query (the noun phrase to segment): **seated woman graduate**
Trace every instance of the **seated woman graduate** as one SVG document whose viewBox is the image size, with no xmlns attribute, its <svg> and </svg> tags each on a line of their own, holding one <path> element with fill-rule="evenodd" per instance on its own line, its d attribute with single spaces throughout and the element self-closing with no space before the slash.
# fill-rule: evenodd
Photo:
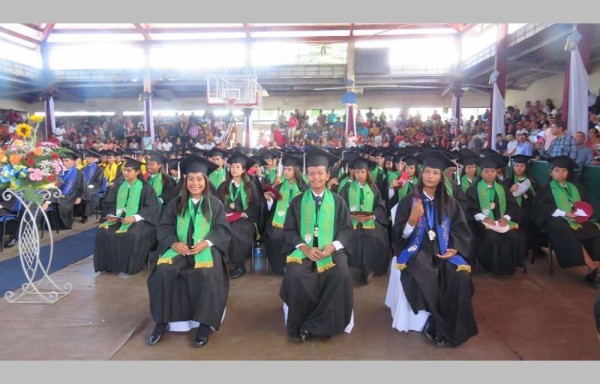
<svg viewBox="0 0 600 384">
<path fill-rule="evenodd" d="M 386 272 L 391 253 L 388 235 L 389 220 L 384 201 L 379 190 L 375 185 L 369 172 L 373 168 L 378 164 L 360 156 L 350 161 L 348 166 L 354 168 L 354 180 L 339 191 L 339 195 L 344 199 L 350 210 L 353 228 L 352 236 L 346 248 L 348 253 L 348 266 L 361 268 L 361 283 L 367 285 L 374 274 L 381 275 Z"/>
<path fill-rule="evenodd" d="M 402 157 L 401 161 L 403 164 L 404 171 L 406 174 L 406 179 L 404 180 L 395 179 L 390 182 L 388 193 L 389 206 L 393 206 L 402 201 L 403 198 L 412 192 L 413 187 L 418 184 L 419 180 L 418 167 L 419 159 L 412 155 L 407 155 Z"/>
<path fill-rule="evenodd" d="M 284 181 L 273 188 L 279 193 L 278 199 L 275 199 L 275 193 L 267 191 L 263 193 L 266 201 L 266 226 L 264 234 L 264 242 L 271 271 L 274 274 L 283 275 L 286 262 L 286 256 L 283 252 L 283 246 L 284 242 L 283 235 L 285 222 L 288 208 L 291 201 L 298 195 L 305 191 L 308 187 L 302 179 L 300 169 L 302 159 L 298 157 L 290 155 L 285 155 L 282 160 Z"/>
<path fill-rule="evenodd" d="M 198 327 L 194 343 L 195 347 L 202 347 L 207 344 L 211 329 L 218 330 L 224 316 L 229 287 L 229 280 L 226 262 L 228 246 L 231 240 L 231 233 L 221 201 L 210 194 L 208 174 L 218 166 L 203 158 L 192 154 L 181 162 L 180 167 L 185 179 L 185 186 L 180 194 L 165 207 L 157 229 L 157 235 L 159 243 L 157 251 L 161 254 L 151 272 L 147 281 L 150 303 L 150 310 L 156 325 L 147 342 L 151 345 L 158 343 L 166 331 L 185 331 Z"/>
<path fill-rule="evenodd" d="M 127 158 L 123 171 L 123 181 L 112 188 L 107 193 L 104 200 L 104 214 L 107 220 L 99 228 L 96 235 L 94 258 L 94 265 L 95 271 L 112 271 L 133 274 L 139 272 L 146 263 L 150 250 L 156 242 L 156 227 L 159 217 L 159 212 L 156 195 L 153 188 L 142 178 L 140 168 L 142 163 L 136 160 Z"/>
<path fill-rule="evenodd" d="M 526 252 L 526 240 L 524 232 L 520 230 L 518 224 L 520 220 L 520 209 L 514 197 L 507 188 L 496 179 L 497 169 L 505 166 L 504 160 L 494 152 L 480 160 L 481 174 L 481 180 L 467 190 L 468 207 L 466 216 L 470 223 L 474 238 L 478 245 L 473 249 L 474 255 L 485 269 L 495 274 L 513 274 L 517 266 L 523 266 Z"/>
<path fill-rule="evenodd" d="M 353 324 L 353 288 L 352 279 L 347 262 L 347 254 L 345 249 L 352 234 L 352 225 L 348 208 L 343 199 L 325 187 L 330 168 L 339 158 L 321 149 L 312 147 L 305 155 L 310 188 L 293 199 L 288 209 L 284 226 L 284 253 L 288 255 L 280 292 L 280 296 L 284 303 L 284 312 L 288 336 L 306 341 L 315 336 L 331 336 L 351 331 Z"/>
<path fill-rule="evenodd" d="M 227 253 L 232 267 L 230 278 L 238 278 L 246 273 L 245 262 L 251 256 L 253 244 L 256 236 L 256 226 L 260 217 L 260 202 L 256 186 L 252 183 L 246 174 L 246 168 L 253 166 L 253 160 L 239 152 L 233 152 L 229 158 L 230 169 L 227 175 L 227 180 L 221 184 L 217 191 L 217 197 L 223 202 L 228 220 L 231 227 L 232 237 Z"/>
<path fill-rule="evenodd" d="M 393 327 L 402 331 L 414 330 L 421 331 L 438 346 L 459 346 L 478 332 L 471 301 L 474 291 L 470 275 L 471 268 L 465 259 L 470 253 L 471 232 L 463 212 L 456 199 L 448 195 L 443 179 L 443 172 L 451 164 L 447 158 L 437 155 L 429 155 L 423 162 L 424 168 L 420 178 L 418 187 L 401 202 L 396 212 L 392 231 L 395 249 L 401 250 L 398 256 L 393 258 L 385 304 L 392 309 Z"/>
<path fill-rule="evenodd" d="M 93 150 L 84 150 L 86 165 L 81 170 L 84 177 L 84 193 L 82 199 L 82 223 L 86 223 L 88 219 L 95 211 L 98 204 L 100 191 L 104 191 L 106 189 L 107 181 L 104 177 L 102 166 L 99 166 L 98 161 L 101 155 Z"/>
<path fill-rule="evenodd" d="M 84 177 L 82 172 L 77 169 L 76 161 L 79 156 L 75 153 L 71 151 L 65 151 L 61 156 L 61 160 L 65 168 L 64 175 L 61 176 L 63 182 L 59 186 L 62 196 L 58 198 L 52 198 L 51 200 L 54 206 L 57 210 L 58 223 L 62 228 L 71 229 L 74 221 L 74 214 L 73 209 L 74 205 L 80 204 L 83 196 L 85 192 L 84 187 Z"/>
<path fill-rule="evenodd" d="M 468 188 L 469 188 L 477 182 L 479 176 L 480 170 L 477 164 L 481 158 L 480 156 L 476 155 L 470 155 L 462 156 L 457 160 L 463 167 L 462 170 L 462 174 L 460 177 L 460 186 L 462 190 L 465 194 Z"/>
<path fill-rule="evenodd" d="M 504 184 L 515 198 L 521 211 L 520 216 L 520 227 L 526 235 L 527 247 L 527 252 L 541 253 L 540 248 L 543 244 L 543 237 L 539 229 L 533 224 L 533 203 L 536 195 L 537 185 L 536 180 L 528 176 L 527 171 L 527 165 L 532 156 L 520 155 L 516 155 L 511 157 L 514 162 L 512 166 L 512 172 L 504 179 Z"/>
<path fill-rule="evenodd" d="M 152 187 L 157 195 L 159 208 L 161 208 L 166 205 L 179 194 L 179 190 L 172 178 L 167 175 L 165 169 L 168 159 L 160 153 L 156 151 L 150 151 L 147 160 L 148 182 Z"/>
<path fill-rule="evenodd" d="M 585 265 L 590 271 L 585 277 L 586 281 L 595 284 L 600 281 L 600 230 L 597 224 L 588 221 L 586 215 L 577 209 L 578 203 L 584 201 L 581 189 L 568 180 L 573 174 L 576 164 L 569 156 L 559 156 L 550 159 L 551 167 L 551 181 L 539 189 L 534 200 L 533 218 L 536 225 L 545 230 L 557 260 L 561 268 L 569 268 Z"/>
</svg>

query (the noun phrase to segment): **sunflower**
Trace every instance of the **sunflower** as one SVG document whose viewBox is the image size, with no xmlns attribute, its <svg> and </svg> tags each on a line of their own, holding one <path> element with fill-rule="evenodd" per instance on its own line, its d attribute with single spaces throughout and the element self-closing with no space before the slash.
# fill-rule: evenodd
<svg viewBox="0 0 600 384">
<path fill-rule="evenodd" d="M 32 115 L 28 117 L 29 121 L 33 123 L 39 123 L 44 120 L 44 116 L 38 115 Z"/>
<path fill-rule="evenodd" d="M 31 134 L 32 132 L 32 128 L 30 125 L 22 123 L 22 124 L 17 125 L 15 132 L 15 134 L 23 138 L 24 139 L 28 138 Z"/>
</svg>

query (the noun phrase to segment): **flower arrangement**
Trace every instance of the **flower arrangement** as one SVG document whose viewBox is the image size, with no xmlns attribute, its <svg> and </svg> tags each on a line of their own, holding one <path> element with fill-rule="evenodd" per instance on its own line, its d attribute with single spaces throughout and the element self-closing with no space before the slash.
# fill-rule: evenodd
<svg viewBox="0 0 600 384">
<path fill-rule="evenodd" d="M 64 170 L 60 157 L 63 149 L 51 142 L 37 141 L 37 129 L 45 117 L 33 115 L 28 118 L 28 122 L 17 125 L 13 139 L 6 143 L 0 150 L 0 189 L 9 188 L 22 194 L 25 201 L 33 201 L 40 202 L 41 198 L 37 191 L 56 187 L 61 182 L 60 175 Z"/>
</svg>

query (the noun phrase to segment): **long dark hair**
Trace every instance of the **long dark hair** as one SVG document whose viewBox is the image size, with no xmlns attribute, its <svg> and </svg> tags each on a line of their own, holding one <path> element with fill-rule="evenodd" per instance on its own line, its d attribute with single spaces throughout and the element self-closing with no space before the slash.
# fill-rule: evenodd
<svg viewBox="0 0 600 384">
<path fill-rule="evenodd" d="M 202 193 L 203 198 L 200 207 L 199 207 L 203 215 L 207 221 L 211 221 L 210 214 L 211 209 L 210 204 L 210 190 L 208 177 L 204 174 L 201 174 L 205 182 L 205 187 Z M 178 197 L 176 208 L 177 214 L 183 216 L 186 212 L 188 208 L 188 201 L 191 197 L 186 185 L 186 181 L 187 177 L 183 176 L 180 180 L 182 180 L 183 184 L 180 197 Z"/>
<path fill-rule="evenodd" d="M 293 168 L 294 172 L 294 176 L 295 182 L 300 190 L 305 190 L 307 186 L 306 186 L 301 173 L 298 167 L 294 166 Z"/>
<path fill-rule="evenodd" d="M 372 188 L 370 189 L 376 188 L 376 186 L 371 176 L 370 171 L 369 169 L 366 169 L 366 183 Z M 353 177 L 353 181 L 356 181 L 357 179 L 355 175 Z M 356 172 L 356 169 L 354 169 L 354 172 Z"/>
<path fill-rule="evenodd" d="M 252 195 L 251 191 L 250 180 L 247 174 L 245 167 L 241 167 L 244 169 L 244 173 L 242 174 L 241 179 L 244 184 L 244 191 L 246 195 L 248 205 L 251 203 Z M 223 187 L 223 202 L 227 201 L 229 197 L 229 190 L 230 192 L 229 186 L 233 179 L 231 175 L 231 170 L 228 170 L 226 174 L 226 181 L 221 184 L 220 188 Z"/>
<path fill-rule="evenodd" d="M 438 185 L 437 185 L 434 198 L 436 209 L 437 218 L 438 224 L 442 224 L 442 221 L 445 216 L 450 214 L 448 209 L 450 197 L 446 190 L 445 181 L 445 177 L 443 171 L 442 172 L 441 179 Z M 424 191 L 424 185 L 423 178 L 423 171 L 419 177 L 419 184 L 413 187 L 413 191 L 418 193 L 419 197 L 423 198 L 424 196 L 423 189 Z"/>
</svg>

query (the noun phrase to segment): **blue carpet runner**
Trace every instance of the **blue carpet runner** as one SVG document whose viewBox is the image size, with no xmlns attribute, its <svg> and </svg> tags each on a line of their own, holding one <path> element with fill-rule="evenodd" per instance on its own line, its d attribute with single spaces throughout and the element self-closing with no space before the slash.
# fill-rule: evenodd
<svg viewBox="0 0 600 384">
<path fill-rule="evenodd" d="M 97 228 L 95 227 L 54 242 L 54 246 L 52 262 L 48 274 L 50 274 L 93 254 L 96 232 Z M 21 266 L 21 262 L 18 254 L 16 257 L 0 262 L 0 294 L 3 298 L 5 291 L 13 291 L 20 288 L 27 280 Z M 40 248 L 40 257 L 42 261 L 42 265 L 46 266 L 48 261 L 50 246 L 46 245 Z M 40 279 L 42 275 L 39 270 L 34 281 Z M 60 286 L 62 286 L 59 282 L 55 282 Z"/>
</svg>

